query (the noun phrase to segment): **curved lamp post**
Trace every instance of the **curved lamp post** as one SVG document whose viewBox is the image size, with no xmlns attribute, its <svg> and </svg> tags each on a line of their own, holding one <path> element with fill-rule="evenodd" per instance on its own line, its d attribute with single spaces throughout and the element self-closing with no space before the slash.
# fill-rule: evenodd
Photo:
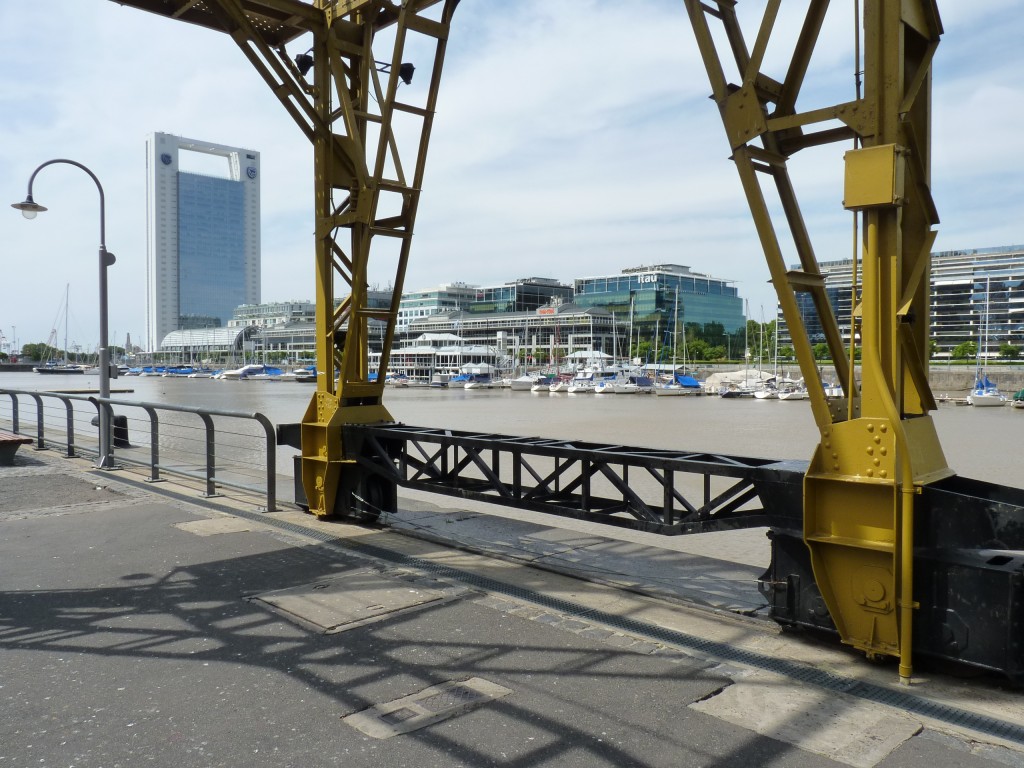
<svg viewBox="0 0 1024 768">
<path fill-rule="evenodd" d="M 39 213 L 48 210 L 35 202 L 32 195 L 33 183 L 38 173 L 47 166 L 60 163 L 74 166 L 84 171 L 95 183 L 99 193 L 100 211 L 99 278 L 100 337 L 99 344 L 99 393 L 101 400 L 110 397 L 110 383 L 111 373 L 110 354 L 108 346 L 108 306 L 107 267 L 115 263 L 115 256 L 105 248 L 105 205 L 103 188 L 95 174 L 87 167 L 75 161 L 66 159 L 53 159 L 43 163 L 34 170 L 29 179 L 26 199 L 20 203 L 11 204 L 13 208 L 20 210 L 25 218 L 32 219 Z M 109 405 L 102 402 L 99 411 L 99 453 L 97 467 L 104 469 L 113 468 L 113 457 L 111 453 L 111 429 Z"/>
</svg>

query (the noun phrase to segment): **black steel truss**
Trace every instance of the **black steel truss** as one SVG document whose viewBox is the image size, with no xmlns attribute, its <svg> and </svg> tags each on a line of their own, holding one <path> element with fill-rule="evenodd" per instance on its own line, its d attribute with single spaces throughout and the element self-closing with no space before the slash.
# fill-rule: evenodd
<svg viewBox="0 0 1024 768">
<path fill-rule="evenodd" d="M 365 470 L 405 487 L 670 535 L 768 525 L 768 506 L 778 507 L 779 498 L 800 500 L 799 491 L 806 463 L 576 441 L 467 432 L 393 424 L 345 426 L 344 440 L 360 446 L 356 460 Z M 777 494 L 780 481 L 797 493 Z"/>
</svg>

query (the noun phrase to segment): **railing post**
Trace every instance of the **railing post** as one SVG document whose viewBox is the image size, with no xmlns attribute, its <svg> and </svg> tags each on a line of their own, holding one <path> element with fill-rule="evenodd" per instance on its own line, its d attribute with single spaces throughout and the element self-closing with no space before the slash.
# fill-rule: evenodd
<svg viewBox="0 0 1024 768">
<path fill-rule="evenodd" d="M 253 418 L 262 425 L 266 434 L 266 471 L 267 479 L 266 484 L 267 512 L 276 512 L 276 430 L 267 417 L 260 413 L 255 413 Z"/>
<path fill-rule="evenodd" d="M 18 398 L 16 394 L 12 392 L 13 393 L 8 393 L 12 400 L 12 430 L 15 434 L 19 434 L 19 417 Z"/>
<path fill-rule="evenodd" d="M 158 416 L 155 408 L 147 405 L 140 405 L 150 417 L 150 477 L 145 481 L 152 483 L 164 481 L 160 478 L 159 469 L 159 425 Z"/>
<path fill-rule="evenodd" d="M 67 425 L 66 429 L 67 435 L 67 441 L 66 456 L 70 458 L 76 458 L 74 438 L 74 410 L 72 400 L 62 398 L 66 408 L 66 415 Z"/>
<path fill-rule="evenodd" d="M 96 407 L 97 411 L 97 416 L 94 423 L 97 425 L 97 437 L 98 441 L 97 450 L 97 464 L 101 464 L 102 458 L 102 452 L 104 445 L 102 438 L 100 436 L 100 430 L 102 429 L 104 422 L 101 413 L 103 406 L 95 396 L 90 396 L 86 399 Z"/>
<path fill-rule="evenodd" d="M 205 425 L 206 439 L 206 493 L 202 495 L 209 498 L 217 496 L 215 484 L 215 434 L 213 420 L 209 414 L 203 413 L 197 413 Z"/>
<path fill-rule="evenodd" d="M 42 397 L 38 394 L 31 393 L 30 396 L 35 400 L 37 408 L 37 443 L 34 449 L 41 451 L 46 449 L 44 437 L 44 425 Z"/>
</svg>

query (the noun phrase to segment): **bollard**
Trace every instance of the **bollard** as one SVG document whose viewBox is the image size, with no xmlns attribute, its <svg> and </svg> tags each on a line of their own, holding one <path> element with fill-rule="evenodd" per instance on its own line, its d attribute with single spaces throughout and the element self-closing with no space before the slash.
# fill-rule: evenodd
<svg viewBox="0 0 1024 768">
<path fill-rule="evenodd" d="M 131 448 L 129 437 L 127 419 L 126 415 L 114 415 L 112 420 L 113 448 Z M 92 418 L 91 423 L 94 426 L 98 426 L 99 421 L 98 416 Z"/>
</svg>

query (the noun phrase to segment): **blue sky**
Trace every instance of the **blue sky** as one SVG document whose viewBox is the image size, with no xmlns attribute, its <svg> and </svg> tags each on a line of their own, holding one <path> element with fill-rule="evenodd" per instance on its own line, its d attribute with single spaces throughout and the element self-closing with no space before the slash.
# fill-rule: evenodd
<svg viewBox="0 0 1024 768">
<path fill-rule="evenodd" d="M 448 52 L 406 288 L 417 289 L 457 280 L 486 286 L 533 275 L 561 279 L 608 274 L 641 264 L 675 263 L 735 281 L 754 318 L 772 316 L 775 298 L 721 126 L 681 0 L 463 1 L 458 8 Z M 46 169 L 36 180 L 35 198 L 51 210 L 30 223 L 5 204 L 23 200 L 29 174 L 42 161 L 63 156 L 86 164 L 99 176 L 107 196 L 107 244 L 119 260 L 110 270 L 112 343 L 145 338 L 145 138 L 153 130 L 259 150 L 262 162 L 263 301 L 312 298 L 312 150 L 248 62 L 226 36 L 100 0 L 6 1 L 0 4 L 0 71 L 7 73 L 0 91 L 0 183 L 7 213 L 0 216 L 0 331 L 24 344 L 47 340 L 68 282 L 71 294 L 69 343 L 92 349 L 98 340 L 97 281 L 98 215 L 95 188 L 85 174 L 64 165 Z M 939 3 L 946 31 L 935 63 L 932 188 L 942 221 L 936 246 L 940 250 L 1024 244 L 1024 152 L 1019 134 L 1024 123 L 1024 0 Z M 820 260 L 850 255 L 850 216 L 842 210 L 842 147 L 834 146 L 793 161 L 792 173 Z M 852 4 L 835 1 L 808 82 L 806 109 L 853 98 Z M 783 62 L 802 2 L 786 2 L 768 62 Z M 759 14 L 763 2 L 741 0 L 739 10 Z M 383 286 L 390 276 L 370 275 Z"/>
</svg>

